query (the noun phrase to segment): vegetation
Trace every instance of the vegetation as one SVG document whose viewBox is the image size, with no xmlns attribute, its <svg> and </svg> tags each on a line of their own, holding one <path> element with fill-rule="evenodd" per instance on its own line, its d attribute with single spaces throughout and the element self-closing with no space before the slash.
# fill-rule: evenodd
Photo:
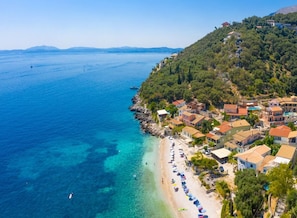
<svg viewBox="0 0 297 218">
<path fill-rule="evenodd" d="M 277 167 L 273 168 L 269 171 L 268 172 L 267 176 L 269 183 L 269 192 L 271 192 L 274 196 L 279 197 L 285 197 L 289 191 L 293 189 L 294 181 L 293 176 L 293 172 L 290 168 L 288 164 L 281 164 Z"/>
<path fill-rule="evenodd" d="M 231 193 L 230 189 L 228 185 L 225 181 L 217 181 L 216 184 L 216 189 L 221 196 L 225 199 L 230 197 L 230 193 Z"/>
<path fill-rule="evenodd" d="M 219 28 L 210 33 L 200 40 L 181 51 L 176 58 L 171 58 L 167 59 L 164 66 L 160 69 L 154 68 L 149 77 L 142 85 L 140 91 L 141 98 L 148 104 L 150 108 L 164 108 L 164 102 L 170 103 L 175 100 L 183 98 L 188 101 L 194 98 L 210 107 L 214 106 L 221 107 L 225 103 L 236 103 L 241 96 L 252 98 L 259 96 L 285 96 L 293 93 L 297 93 L 297 59 L 297 38 L 296 31 L 292 27 L 296 27 L 297 13 L 281 14 L 260 18 L 255 16 L 244 19 L 241 23 L 234 23 L 228 27 Z M 282 23 L 287 25 L 282 25 L 272 26 L 266 22 L 271 19 L 278 23 Z M 258 120 L 253 115 L 250 119 L 251 123 Z"/>
<path fill-rule="evenodd" d="M 262 140 L 258 140 L 253 143 L 253 145 L 264 145 L 264 144 L 271 148 L 271 155 L 275 156 L 276 154 L 279 150 L 281 146 L 280 144 L 274 144 L 274 140 L 272 136 L 266 135 Z"/>
<path fill-rule="evenodd" d="M 191 159 L 192 164 L 193 162 L 194 167 L 203 170 L 207 170 L 211 171 L 217 168 L 218 166 L 218 164 L 216 160 L 207 158 L 204 158 L 202 153 L 201 152 L 197 152 Z"/>
<path fill-rule="evenodd" d="M 264 186 L 267 182 L 265 178 L 265 175 L 261 174 L 260 173 L 257 177 L 254 170 L 252 169 L 245 169 L 247 170 L 239 171 L 236 173 L 235 182 L 238 188 L 235 199 L 235 203 L 238 210 L 239 210 L 243 217 L 248 218 L 252 218 L 262 210 L 262 208 L 264 201 L 264 194 L 265 192 L 263 188 Z"/>
</svg>

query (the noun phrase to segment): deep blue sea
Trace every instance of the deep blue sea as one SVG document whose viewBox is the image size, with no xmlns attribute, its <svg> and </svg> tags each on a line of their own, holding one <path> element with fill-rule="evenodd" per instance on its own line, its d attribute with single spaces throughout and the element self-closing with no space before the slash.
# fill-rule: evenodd
<svg viewBox="0 0 297 218">
<path fill-rule="evenodd" d="M 130 86 L 139 86 L 148 76 L 155 64 L 171 54 L 161 53 L 107 53 L 85 52 L 41 52 L 4 51 L 0 53 L 0 210 L 0 217 L 61 217 L 65 218 L 80 217 L 86 218 L 91 217 L 115 218 L 120 217 L 169 217 L 166 206 L 159 194 L 155 174 L 155 158 L 158 139 L 142 133 L 137 122 L 128 108 L 136 91 L 130 90 Z M 69 193 L 74 193 L 70 200 Z"/>
</svg>

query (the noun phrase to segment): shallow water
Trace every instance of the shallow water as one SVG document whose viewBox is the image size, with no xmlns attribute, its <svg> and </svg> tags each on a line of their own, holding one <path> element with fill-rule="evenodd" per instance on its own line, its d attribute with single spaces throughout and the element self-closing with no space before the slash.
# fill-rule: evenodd
<svg viewBox="0 0 297 218">
<path fill-rule="evenodd" d="M 155 64 L 169 54 L 138 53 L 118 54 L 108 53 L 62 52 L 36 53 L 14 52 L 0 52 L 0 162 L 0 200 L 1 216 L 6 217 L 169 217 L 169 213 L 156 185 L 153 163 L 156 157 L 155 153 L 158 140 L 141 132 L 138 122 L 134 120 L 133 115 L 128 109 L 135 91 L 128 89 L 132 86 L 139 86 L 146 78 Z M 72 199 L 67 198 L 73 192 Z"/>
</svg>

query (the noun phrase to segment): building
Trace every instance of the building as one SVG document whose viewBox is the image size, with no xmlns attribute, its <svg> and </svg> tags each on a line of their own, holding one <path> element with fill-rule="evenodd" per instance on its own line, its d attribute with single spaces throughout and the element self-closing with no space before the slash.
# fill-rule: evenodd
<svg viewBox="0 0 297 218">
<path fill-rule="evenodd" d="M 279 105 L 283 110 L 285 112 L 297 112 L 297 96 L 293 96 L 289 97 L 283 98 L 278 98 Z"/>
<path fill-rule="evenodd" d="M 260 145 L 262 146 L 256 146 L 242 153 L 239 153 L 233 156 L 236 158 L 237 158 L 238 168 L 238 170 L 249 169 L 253 169 L 257 171 L 259 171 L 260 168 L 264 160 L 265 156 L 269 155 L 271 154 L 271 150 L 268 146 L 264 145 Z"/>
<path fill-rule="evenodd" d="M 167 116 L 167 115 L 171 114 L 164 109 L 161 110 L 158 110 L 157 113 L 159 121 L 162 122 Z"/>
<path fill-rule="evenodd" d="M 268 107 L 266 110 L 266 118 L 270 126 L 276 125 L 275 126 L 283 125 L 284 123 L 283 109 L 279 106 L 271 106 L 273 107 Z"/>
<path fill-rule="evenodd" d="M 209 142 L 213 142 L 217 148 L 223 147 L 226 142 L 231 140 L 233 135 L 240 131 L 245 130 L 249 130 L 251 126 L 250 125 L 246 120 L 237 120 L 233 122 L 229 122 L 225 121 L 219 126 L 215 127 L 212 131 L 207 134 L 206 135 L 207 141 Z"/>
<path fill-rule="evenodd" d="M 297 146 L 297 131 L 292 131 L 288 126 L 282 125 L 277 127 L 269 129 L 269 136 L 272 136 L 274 140 L 274 143 L 281 144 L 286 144 L 290 145 Z"/>
<path fill-rule="evenodd" d="M 186 126 L 199 127 L 202 123 L 205 118 L 204 116 L 197 114 L 191 113 L 187 111 L 184 111 L 182 114 L 182 120 Z"/>
<path fill-rule="evenodd" d="M 224 22 L 223 24 L 222 22 L 222 27 L 229 27 L 230 25 L 230 23 L 228 22 Z"/>
<path fill-rule="evenodd" d="M 261 167 L 259 168 L 259 172 L 264 173 L 266 173 L 271 169 L 275 167 L 279 166 L 279 164 L 287 164 L 291 163 L 293 168 L 296 162 L 296 154 L 297 156 L 296 148 L 293 146 L 286 145 L 282 145 L 279 150 L 275 156 L 267 155 L 262 163 Z"/>
<path fill-rule="evenodd" d="M 249 130 L 241 131 L 233 135 L 233 139 L 229 142 L 225 142 L 224 147 L 228 149 L 228 150 L 240 152 L 241 153 L 247 151 L 252 143 L 257 140 L 261 138 L 261 131 L 257 129 L 253 129 Z"/>
<path fill-rule="evenodd" d="M 238 105 L 232 104 L 224 104 L 224 112 L 227 114 L 225 115 L 229 115 L 231 119 L 238 119 L 244 116 L 247 116 L 248 114 L 247 108 L 245 107 L 239 107 Z"/>
<path fill-rule="evenodd" d="M 188 143 L 192 142 L 195 138 L 200 138 L 204 139 L 205 137 L 205 135 L 203 134 L 198 130 L 192 127 L 188 126 L 187 126 L 183 128 L 182 131 L 181 135 L 186 138 Z"/>
<path fill-rule="evenodd" d="M 284 163 L 288 164 L 291 163 L 293 167 L 294 166 L 296 161 L 296 147 L 288 145 L 282 145 L 279 150 L 275 156 L 276 157 L 274 161 L 274 162 L 279 163 L 277 164 Z"/>
<path fill-rule="evenodd" d="M 226 163 L 228 160 L 228 158 L 231 153 L 232 152 L 227 149 L 223 148 L 222 148 L 220 149 L 219 149 L 211 151 L 211 153 L 212 157 L 221 163 Z"/>
<path fill-rule="evenodd" d="M 180 108 L 186 105 L 186 102 L 182 99 L 178 100 L 177 100 L 171 103 L 174 105 L 178 108 Z"/>
</svg>

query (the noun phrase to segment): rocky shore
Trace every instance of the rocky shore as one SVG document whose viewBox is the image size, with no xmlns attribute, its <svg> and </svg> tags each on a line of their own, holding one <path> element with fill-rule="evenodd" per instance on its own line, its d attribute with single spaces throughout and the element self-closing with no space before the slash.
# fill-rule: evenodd
<svg viewBox="0 0 297 218">
<path fill-rule="evenodd" d="M 142 105 L 142 102 L 140 98 L 138 92 L 132 99 L 132 103 L 133 103 L 129 108 L 130 111 L 134 112 L 134 115 L 135 119 L 139 120 L 141 127 L 142 130 L 146 133 L 148 133 L 154 136 L 158 136 L 162 138 L 164 137 L 163 131 L 155 121 L 152 117 L 151 111 L 146 108 L 146 107 Z"/>
</svg>

